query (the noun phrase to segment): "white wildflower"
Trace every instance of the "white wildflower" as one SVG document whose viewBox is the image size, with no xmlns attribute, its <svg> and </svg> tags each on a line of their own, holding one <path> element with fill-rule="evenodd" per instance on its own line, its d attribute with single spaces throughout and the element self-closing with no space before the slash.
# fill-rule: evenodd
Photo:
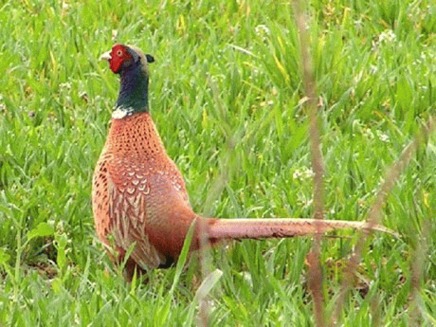
<svg viewBox="0 0 436 327">
<path fill-rule="evenodd" d="M 396 36 L 395 34 L 391 29 L 387 29 L 379 34 L 377 38 L 377 39 L 372 41 L 372 50 L 374 51 L 380 46 L 383 44 L 388 44 L 393 42 L 396 40 Z"/>
<path fill-rule="evenodd" d="M 386 134 L 380 131 L 378 131 L 376 132 L 378 137 L 382 142 L 387 142 L 385 143 L 389 142 L 389 136 Z"/>
<path fill-rule="evenodd" d="M 66 82 L 64 83 L 60 83 L 59 86 L 61 89 L 70 90 L 72 86 L 71 82 Z"/>
<path fill-rule="evenodd" d="M 314 173 L 312 169 L 311 168 L 303 167 L 302 168 L 295 170 L 292 176 L 293 176 L 293 179 L 297 179 L 302 180 L 312 178 L 314 175 Z"/>
<path fill-rule="evenodd" d="M 255 27 L 255 31 L 256 35 L 262 39 L 262 41 L 266 41 L 270 35 L 270 31 L 268 27 L 266 25 L 260 24 L 262 25 L 258 25 Z"/>
<path fill-rule="evenodd" d="M 270 31 L 268 27 L 266 25 L 260 24 L 255 27 L 255 33 L 260 36 L 270 35 Z"/>
<path fill-rule="evenodd" d="M 355 19 L 354 24 L 356 29 L 361 29 L 363 26 L 363 20 L 360 18 L 356 20 Z"/>
<path fill-rule="evenodd" d="M 389 43 L 395 41 L 396 37 L 395 33 L 390 29 L 383 31 L 378 37 L 378 44 L 384 43 L 385 42 Z"/>
</svg>

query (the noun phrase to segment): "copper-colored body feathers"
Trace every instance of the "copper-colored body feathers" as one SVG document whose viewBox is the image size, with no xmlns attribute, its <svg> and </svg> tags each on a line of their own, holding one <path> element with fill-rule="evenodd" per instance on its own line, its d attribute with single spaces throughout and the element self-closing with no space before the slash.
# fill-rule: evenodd
<svg viewBox="0 0 436 327">
<path fill-rule="evenodd" d="M 102 242 L 109 246 L 108 234 L 111 234 L 116 245 L 125 251 L 133 244 L 134 248 L 131 257 L 142 269 L 150 269 L 162 266 L 176 258 L 183 245 L 184 237 L 191 223 L 196 216 L 190 207 L 184 182 L 176 166 L 167 155 L 149 114 L 144 112 L 122 119 L 113 119 L 108 138 L 94 174 L 93 185 L 93 203 L 95 222 L 98 235 Z"/>
</svg>

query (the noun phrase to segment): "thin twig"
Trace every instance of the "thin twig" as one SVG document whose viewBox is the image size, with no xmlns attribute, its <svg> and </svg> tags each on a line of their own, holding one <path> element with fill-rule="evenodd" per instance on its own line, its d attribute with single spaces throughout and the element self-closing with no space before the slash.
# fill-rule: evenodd
<svg viewBox="0 0 436 327">
<path fill-rule="evenodd" d="M 304 89 L 307 97 L 306 106 L 309 118 L 309 132 L 311 155 L 312 165 L 314 173 L 314 191 L 313 195 L 314 211 L 314 217 L 317 219 L 323 219 L 324 213 L 324 187 L 323 183 L 324 167 L 321 146 L 320 132 L 317 109 L 317 97 L 316 84 L 309 50 L 310 42 L 310 37 L 306 27 L 309 17 L 303 12 L 301 0 L 297 0 L 294 4 L 295 13 L 300 42 L 300 48 L 301 60 L 303 68 L 303 75 Z M 308 256 L 309 274 L 309 288 L 312 294 L 314 302 L 315 320 L 317 326 L 325 326 L 323 287 L 323 280 L 320 260 L 321 238 L 321 233 L 316 233 L 312 249 Z"/>
<path fill-rule="evenodd" d="M 350 259 L 345 269 L 345 274 L 337 300 L 335 313 L 331 322 L 330 323 L 332 326 L 337 324 L 339 318 L 344 304 L 347 293 L 351 286 L 353 278 L 361 258 L 364 245 L 372 227 L 378 224 L 381 219 L 382 209 L 388 195 L 391 191 L 402 172 L 408 164 L 419 146 L 435 128 L 435 120 L 431 116 L 427 123 L 419 131 L 411 143 L 407 145 L 397 160 L 387 171 L 385 179 L 376 195 L 374 203 L 370 209 L 367 216 L 368 226 L 367 233 L 360 235 L 353 254 Z"/>
<path fill-rule="evenodd" d="M 222 125 L 226 140 L 226 145 L 224 149 L 225 154 L 220 161 L 220 172 L 209 191 L 204 204 L 205 212 L 204 211 L 205 216 L 210 217 L 214 201 L 221 195 L 226 186 L 234 168 L 231 159 L 234 154 L 234 145 L 236 144 L 233 139 L 232 130 L 229 126 Z M 210 244 L 207 232 L 207 227 L 204 220 L 200 220 L 199 229 L 200 250 L 198 251 L 199 255 L 199 261 L 201 269 L 201 280 L 203 281 L 210 276 L 211 270 L 211 265 Z M 208 294 L 199 298 L 199 310 L 197 320 L 197 325 L 203 327 L 209 326 L 210 308 Z M 225 117 L 227 113 L 224 105 L 219 97 L 219 93 L 216 85 L 210 81 L 207 81 L 211 88 L 217 109 L 223 124 L 225 124 L 227 120 Z"/>
<path fill-rule="evenodd" d="M 425 259 L 428 249 L 428 244 L 430 236 L 431 224 L 429 219 L 424 221 L 422 228 L 422 234 L 417 245 L 415 252 L 414 259 L 411 264 L 411 294 L 409 304 L 410 311 L 409 318 L 409 326 L 422 326 L 422 322 L 419 321 L 419 292 L 421 288 L 421 283 L 423 272 L 423 268 Z"/>
<path fill-rule="evenodd" d="M 203 282 L 210 272 L 210 262 L 209 243 L 207 231 L 207 227 L 204 219 L 199 219 L 199 234 L 200 249 L 198 252 L 199 260 L 201 275 L 201 279 Z M 207 294 L 199 298 L 199 310 L 197 320 L 197 325 L 202 327 L 206 327 L 209 325 L 210 307 L 208 301 L 208 294 Z"/>
</svg>

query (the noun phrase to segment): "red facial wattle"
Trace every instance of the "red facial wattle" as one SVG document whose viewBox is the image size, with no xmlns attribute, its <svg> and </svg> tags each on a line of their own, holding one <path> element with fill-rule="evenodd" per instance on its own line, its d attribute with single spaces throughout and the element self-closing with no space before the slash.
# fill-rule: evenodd
<svg viewBox="0 0 436 327">
<path fill-rule="evenodd" d="M 111 58 L 109 59 L 110 69 L 116 74 L 120 72 L 122 68 L 123 63 L 128 60 L 132 58 L 131 54 L 130 54 L 125 46 L 118 44 L 117 44 L 113 46 L 110 56 Z"/>
</svg>

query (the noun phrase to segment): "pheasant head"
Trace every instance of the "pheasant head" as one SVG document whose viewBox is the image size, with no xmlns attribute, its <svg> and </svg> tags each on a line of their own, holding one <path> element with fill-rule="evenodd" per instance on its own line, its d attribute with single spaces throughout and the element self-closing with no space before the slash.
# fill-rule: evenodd
<svg viewBox="0 0 436 327">
<path fill-rule="evenodd" d="M 138 112 L 149 112 L 148 101 L 148 84 L 149 80 L 148 69 L 148 64 L 154 62 L 153 56 L 144 53 L 139 49 L 133 46 L 120 44 L 115 44 L 111 50 L 103 54 L 99 59 L 107 60 L 113 73 L 120 75 L 120 83 L 121 85 L 118 98 L 113 112 L 112 117 L 116 119 L 120 119 L 131 115 Z"/>
</svg>

